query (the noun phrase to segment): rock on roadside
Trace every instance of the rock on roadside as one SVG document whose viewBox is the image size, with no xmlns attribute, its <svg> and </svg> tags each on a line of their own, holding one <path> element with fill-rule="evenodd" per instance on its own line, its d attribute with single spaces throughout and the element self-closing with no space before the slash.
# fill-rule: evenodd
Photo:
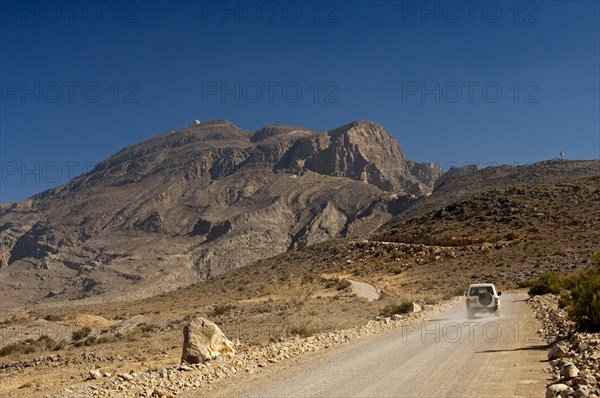
<svg viewBox="0 0 600 398">
<path fill-rule="evenodd" d="M 568 385 L 562 384 L 555 384 L 549 386 L 546 391 L 546 398 L 552 398 L 556 396 L 559 396 L 561 392 L 562 392 L 569 389 Z"/>
<path fill-rule="evenodd" d="M 421 305 L 418 304 L 413 302 L 414 303 L 411 303 L 409 310 L 409 312 L 414 313 L 418 313 L 422 311 L 422 309 Z"/>
<path fill-rule="evenodd" d="M 600 385 L 598 381 L 600 377 L 600 333 L 584 333 L 577 331 L 573 322 L 569 320 L 566 311 L 558 306 L 559 296 L 550 295 L 534 296 L 529 301 L 536 315 L 545 327 L 541 332 L 548 343 L 553 346 L 548 353 L 549 363 L 552 367 L 552 376 L 553 382 L 547 386 L 546 397 L 584 397 L 597 398 L 600 394 Z"/>
<path fill-rule="evenodd" d="M 89 375 L 91 379 L 98 379 L 102 378 L 103 374 L 99 370 L 95 369 L 91 369 L 93 370 L 89 370 Z"/>
<path fill-rule="evenodd" d="M 230 359 L 234 357 L 235 353 L 234 344 L 228 339 L 214 322 L 198 316 L 186 325 L 183 330 L 184 338 L 182 358 L 182 363 L 196 364 L 215 359 L 221 355 Z"/>
</svg>

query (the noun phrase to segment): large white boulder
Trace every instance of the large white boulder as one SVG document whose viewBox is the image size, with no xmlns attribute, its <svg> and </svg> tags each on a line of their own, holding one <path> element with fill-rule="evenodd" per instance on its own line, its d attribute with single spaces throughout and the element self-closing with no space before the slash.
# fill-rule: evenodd
<svg viewBox="0 0 600 398">
<path fill-rule="evenodd" d="M 223 333 L 215 323 L 202 317 L 195 317 L 192 321 L 185 325 L 183 330 L 184 338 L 182 358 L 182 362 L 193 364 L 215 359 L 220 356 L 231 358 L 235 355 L 235 349 L 234 345 Z"/>
</svg>

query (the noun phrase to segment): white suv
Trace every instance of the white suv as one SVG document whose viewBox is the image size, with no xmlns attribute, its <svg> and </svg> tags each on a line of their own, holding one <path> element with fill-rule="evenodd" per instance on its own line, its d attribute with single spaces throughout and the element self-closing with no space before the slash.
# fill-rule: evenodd
<svg viewBox="0 0 600 398">
<path fill-rule="evenodd" d="M 466 299 L 467 318 L 473 318 L 476 313 L 493 313 L 497 316 L 500 316 L 500 301 L 499 297 L 501 294 L 492 283 L 483 283 L 481 284 L 470 284 L 468 291 L 465 293 Z"/>
</svg>

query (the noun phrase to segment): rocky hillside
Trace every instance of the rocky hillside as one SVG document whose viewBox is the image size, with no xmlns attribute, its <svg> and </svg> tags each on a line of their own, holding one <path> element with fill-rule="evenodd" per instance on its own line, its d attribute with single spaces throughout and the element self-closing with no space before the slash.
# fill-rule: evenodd
<svg viewBox="0 0 600 398">
<path fill-rule="evenodd" d="M 600 176 L 600 160 L 581 160 L 577 161 L 555 159 L 521 166 L 504 165 L 479 169 L 477 165 L 469 165 L 462 167 L 452 167 L 435 182 L 435 188 L 432 194 L 417 201 L 406 211 L 393 218 L 388 224 L 389 227 L 410 219 L 481 193 L 508 188 L 520 185 L 533 186 L 565 181 L 588 177 Z"/>
<path fill-rule="evenodd" d="M 283 252 L 333 238 L 366 234 L 386 223 L 413 199 L 430 193 L 441 172 L 439 166 L 406 160 L 394 138 L 374 122 L 359 121 L 323 133 L 292 126 L 268 126 L 253 132 L 245 131 L 226 121 L 213 121 L 170 132 L 124 149 L 97 165 L 95 169 L 57 188 L 46 191 L 22 202 L 0 206 L 0 300 L 4 306 L 48 297 L 83 298 L 110 293 L 112 297 L 134 297 L 137 293 L 154 294 L 222 273 Z"/>
<path fill-rule="evenodd" d="M 491 281 L 504 290 L 518 287 L 518 283 L 550 271 L 562 274 L 593 266 L 592 256 L 600 250 L 600 174 L 596 177 L 571 179 L 555 182 L 531 184 L 523 183 L 467 196 L 460 200 L 424 213 L 396 225 L 356 239 L 348 238 L 328 241 L 259 261 L 242 270 L 237 270 L 214 279 L 209 283 L 201 283 L 169 295 L 169 302 L 180 302 L 180 306 L 194 296 L 198 300 L 206 293 L 209 285 L 220 293 L 213 296 L 212 300 L 247 298 L 243 294 L 267 294 L 269 287 L 295 276 L 310 279 L 324 274 L 343 276 L 347 278 L 371 283 L 386 297 L 412 297 L 423 301 L 462 293 L 471 282 Z"/>
</svg>

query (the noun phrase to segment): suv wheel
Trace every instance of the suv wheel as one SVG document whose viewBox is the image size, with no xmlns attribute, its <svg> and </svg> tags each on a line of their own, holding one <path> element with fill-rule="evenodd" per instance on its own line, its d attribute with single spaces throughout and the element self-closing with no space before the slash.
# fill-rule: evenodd
<svg viewBox="0 0 600 398">
<path fill-rule="evenodd" d="M 478 299 L 479 303 L 484 306 L 487 306 L 491 304 L 493 300 L 493 296 L 488 292 L 484 292 L 480 294 L 479 293 Z"/>
</svg>

